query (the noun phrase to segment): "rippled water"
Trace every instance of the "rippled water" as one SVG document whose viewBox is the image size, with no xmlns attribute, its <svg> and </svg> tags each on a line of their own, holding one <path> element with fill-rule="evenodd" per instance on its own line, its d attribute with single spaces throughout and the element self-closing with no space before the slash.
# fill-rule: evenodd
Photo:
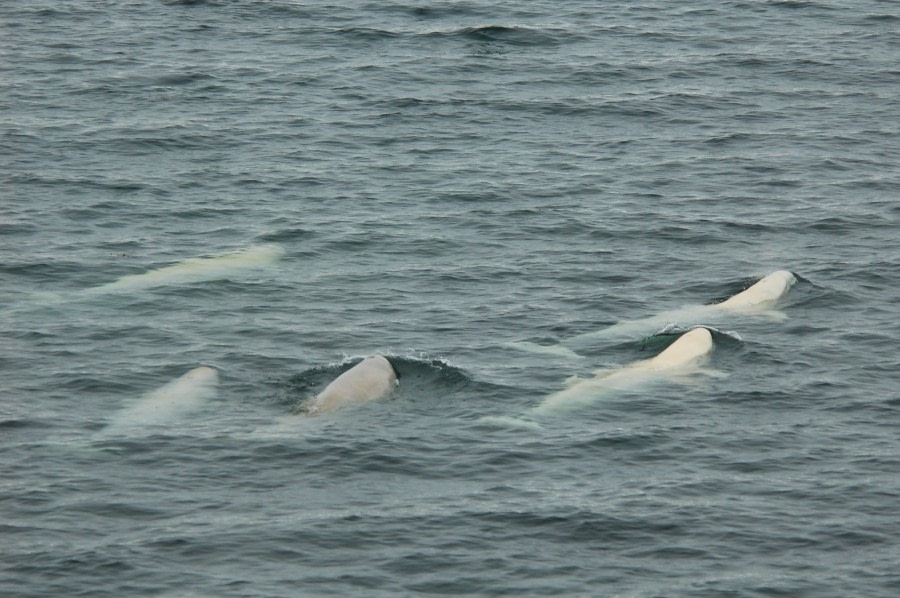
<svg viewBox="0 0 900 598">
<path fill-rule="evenodd" d="M 59 2 L 14 0 L 3 4 L 0 223 L 0 374 L 0 594 L 19 596 L 244 596 L 477 594 L 669 596 L 895 596 L 900 590 L 898 411 L 898 216 L 900 3 L 822 1 L 573 3 L 528 2 Z M 615 323 L 724 299 L 778 268 L 794 271 L 799 280 L 779 309 L 787 318 L 708 312 L 699 323 L 717 328 L 709 375 L 694 375 L 605 394 L 576 409 L 534 416 L 532 410 L 569 378 L 655 356 L 669 340 L 646 330 L 613 339 L 600 332 Z M 308 419 L 290 412 L 365 354 L 389 354 L 402 378 L 393 398 Z M 164 424 L 109 427 L 138 400 L 203 363 L 220 370 L 216 394 Z M 254 248 L 269 256 L 246 264 L 221 258 Z"/>
</svg>

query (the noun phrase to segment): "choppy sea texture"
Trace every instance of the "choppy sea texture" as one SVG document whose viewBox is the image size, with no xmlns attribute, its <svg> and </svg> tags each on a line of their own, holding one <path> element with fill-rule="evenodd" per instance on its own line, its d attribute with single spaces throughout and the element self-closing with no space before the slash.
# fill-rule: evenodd
<svg viewBox="0 0 900 598">
<path fill-rule="evenodd" d="M 898 505 L 898 215 L 900 6 L 895 1 L 820 1 L 584 3 L 516 2 L 60 2 L 12 0 L 1 5 L 0 144 L 0 593 L 18 596 L 248 596 L 349 595 L 896 596 L 900 587 Z M 520 417 L 575 377 L 653 357 L 665 347 L 664 332 L 697 324 L 717 329 L 709 367 L 729 375 L 667 381 L 610 394 L 579 409 L 524 422 Z M 723 312 L 701 322 L 659 322 L 660 329 L 610 340 L 596 333 L 616 324 L 721 301 L 780 268 L 799 276 L 776 320 Z M 290 414 L 363 355 L 389 354 L 402 377 L 394 397 L 315 419 Z M 188 413 L 164 424 L 117 431 L 109 425 L 143 398 L 199 365 L 218 369 L 219 387 Z M 265 263 L 177 276 L 179 266 L 243 254 L 255 247 L 274 248 Z M 516 344 L 578 351 L 525 352 Z"/>
</svg>

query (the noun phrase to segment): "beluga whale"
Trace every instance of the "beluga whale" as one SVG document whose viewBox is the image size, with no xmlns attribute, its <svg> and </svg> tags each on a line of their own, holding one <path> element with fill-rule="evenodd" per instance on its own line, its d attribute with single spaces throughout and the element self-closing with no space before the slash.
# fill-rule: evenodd
<svg viewBox="0 0 900 598">
<path fill-rule="evenodd" d="M 179 283 L 188 283 L 221 279 L 239 273 L 269 265 L 280 259 L 285 253 L 284 249 L 278 245 L 271 244 L 250 247 L 244 250 L 222 254 L 207 258 L 193 258 L 171 265 L 139 274 L 128 275 L 108 283 L 82 291 L 82 295 L 100 295 L 108 293 L 123 292 Z"/>
<path fill-rule="evenodd" d="M 315 397 L 299 406 L 295 411 L 310 416 L 315 416 L 335 411 L 348 406 L 382 399 L 390 396 L 399 385 L 398 374 L 389 360 L 381 355 L 371 355 L 340 375 L 330 383 Z"/>
<path fill-rule="evenodd" d="M 199 409 L 215 394 L 219 377 L 217 369 L 206 366 L 202 366 L 193 369 L 176 379 L 145 395 L 135 403 L 116 414 L 103 431 L 109 433 L 171 423 Z"/>
<path fill-rule="evenodd" d="M 286 253 L 281 246 L 274 244 L 250 246 L 242 250 L 217 255 L 210 257 L 190 258 L 180 262 L 138 274 L 127 275 L 111 282 L 65 294 L 52 291 L 42 291 L 30 293 L 27 300 L 14 308 L 18 309 L 28 309 L 52 307 L 64 302 L 90 300 L 116 294 L 133 292 L 170 285 L 193 283 L 230 278 L 267 267 L 279 260 Z"/>
<path fill-rule="evenodd" d="M 785 298 L 797 280 L 791 272 L 780 269 L 765 276 L 746 289 L 719 303 L 704 305 L 689 305 L 678 309 L 665 311 L 643 319 L 622 321 L 600 330 L 580 334 L 563 340 L 557 345 L 539 345 L 528 342 L 517 342 L 505 343 L 509 347 L 524 351 L 571 357 L 580 357 L 573 349 L 596 340 L 628 340 L 638 336 L 646 336 L 658 332 L 671 324 L 678 324 L 684 327 L 699 325 L 719 324 L 733 315 L 742 315 L 767 318 L 779 321 L 784 321 L 788 317 L 776 308 Z"/>
<path fill-rule="evenodd" d="M 767 275 L 745 290 L 721 302 L 710 306 L 715 309 L 747 313 L 764 313 L 780 301 L 797 281 L 796 277 L 790 271 L 780 270 Z M 782 313 L 769 311 L 768 315 L 781 319 L 786 318 Z"/>
<path fill-rule="evenodd" d="M 704 368 L 714 348 L 713 338 L 709 330 L 703 327 L 696 327 L 684 333 L 674 342 L 655 357 L 625 365 L 617 368 L 598 370 L 593 377 L 585 379 L 579 378 L 569 378 L 566 388 L 550 395 L 538 406 L 531 411 L 536 414 L 542 414 L 569 410 L 586 405 L 600 397 L 613 393 L 632 389 L 648 384 L 664 381 L 676 381 L 687 380 L 695 374 L 724 375 L 719 372 Z"/>
</svg>

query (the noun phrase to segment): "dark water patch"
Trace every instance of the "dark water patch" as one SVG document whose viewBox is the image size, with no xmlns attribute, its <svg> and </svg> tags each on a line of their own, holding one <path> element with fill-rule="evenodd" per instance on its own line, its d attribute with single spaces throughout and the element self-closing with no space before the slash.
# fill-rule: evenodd
<svg viewBox="0 0 900 598">
<path fill-rule="evenodd" d="M 361 230 L 348 232 L 340 236 L 334 238 L 323 245 L 323 250 L 339 253 L 348 253 L 352 254 L 364 251 L 369 248 L 373 249 L 383 244 L 389 244 L 394 238 L 393 231 L 379 227 L 371 230 Z"/>
<path fill-rule="evenodd" d="M 667 444 L 672 440 L 671 436 L 663 430 L 655 430 L 650 432 L 607 434 L 573 444 L 573 448 L 593 453 L 597 451 L 605 453 L 625 451 L 631 454 L 647 451 L 659 446 Z"/>
<path fill-rule="evenodd" d="M 68 177 L 53 177 L 28 173 L 21 173 L 10 178 L 10 182 L 19 185 L 29 185 L 66 188 L 71 189 L 73 193 L 86 194 L 92 191 L 109 191 L 125 193 L 131 193 L 148 190 L 145 185 L 134 181 L 120 180 L 86 179 L 78 176 Z"/>
<path fill-rule="evenodd" d="M 820 2 L 816 2 L 809 0 L 776 0 L 767 2 L 767 6 L 771 6 L 777 9 L 786 9 L 795 10 L 808 9 L 833 10 L 834 7 Z"/>
<path fill-rule="evenodd" d="M 900 21 L 900 15 L 896 14 L 871 14 L 864 17 L 864 21 L 868 22 L 885 23 L 891 23 L 895 22 Z"/>
<path fill-rule="evenodd" d="M 144 248 L 144 243 L 131 239 L 116 239 L 104 241 L 99 246 L 110 252 L 111 256 L 123 258 L 130 258 Z M 107 204 L 107 208 L 117 208 L 121 209 L 125 207 L 117 204 Z"/>
<path fill-rule="evenodd" d="M 865 301 L 859 294 L 851 289 L 825 286 L 806 278 L 800 274 L 794 273 L 798 281 L 791 289 L 783 308 L 789 311 L 804 309 L 814 309 L 839 307 L 846 308 L 859 304 Z"/>
<path fill-rule="evenodd" d="M 44 429 L 53 428 L 55 425 L 44 420 L 29 418 L 12 418 L 10 419 L 0 419 L 0 429 L 7 430 L 11 433 L 17 431 L 32 429 Z"/>
<path fill-rule="evenodd" d="M 334 30 L 335 34 L 351 38 L 354 40 L 371 41 L 389 40 L 400 36 L 401 34 L 392 31 L 374 28 L 362 27 L 345 27 Z"/>
<path fill-rule="evenodd" d="M 880 529 L 872 529 L 864 530 L 849 528 L 845 525 L 838 525 L 830 524 L 816 530 L 812 539 L 821 546 L 821 550 L 828 551 L 844 552 L 849 548 L 870 548 L 877 549 L 892 544 L 890 536 Z"/>
<path fill-rule="evenodd" d="M 807 185 L 808 184 L 804 179 L 798 178 L 770 178 L 772 179 L 757 181 L 751 184 L 751 186 L 758 187 L 790 188 L 799 188 Z"/>
<path fill-rule="evenodd" d="M 562 31 L 555 31 L 524 26 L 483 25 L 463 28 L 449 31 L 427 33 L 425 37 L 439 38 L 458 39 L 481 44 L 498 44 L 506 46 L 541 47 L 553 47 L 561 44 L 565 35 Z"/>
<path fill-rule="evenodd" d="M 170 6 L 219 6 L 225 4 L 219 0 L 162 0 L 162 4 Z"/>
<path fill-rule="evenodd" d="M 386 5 L 382 3 L 369 3 L 366 8 L 383 12 L 395 12 L 414 17 L 419 20 L 428 21 L 485 14 L 484 6 L 476 2 L 456 2 L 445 5 L 432 5 L 428 6 L 399 2 Z"/>
<path fill-rule="evenodd" d="M 102 377 L 72 373 L 67 374 L 61 374 L 58 376 L 59 386 L 59 390 L 72 393 L 102 393 L 113 389 L 113 385 L 109 380 Z M 63 350 L 62 352 L 73 356 L 77 355 L 77 352 L 67 351 Z"/>
<path fill-rule="evenodd" d="M 170 517 L 169 513 L 163 509 L 144 507 L 130 504 L 111 502 L 81 502 L 66 507 L 66 511 L 92 516 L 115 519 L 119 518 L 131 521 L 151 521 Z"/>
<path fill-rule="evenodd" d="M 302 241 L 314 239 L 319 233 L 315 230 L 296 226 L 292 227 L 288 226 L 279 230 L 264 234 L 253 240 L 259 243 L 270 243 L 287 244 L 296 241 Z M 306 254 L 306 257 L 311 257 L 317 253 L 311 251 Z"/>
<path fill-rule="evenodd" d="M 70 273 L 78 270 L 82 264 L 69 261 L 55 259 L 51 262 L 36 261 L 7 261 L 0 264 L 0 271 L 13 276 L 31 279 L 38 283 L 45 282 L 49 282 L 56 283 L 60 280 L 64 280 Z"/>
<path fill-rule="evenodd" d="M 750 141 L 763 141 L 769 136 L 764 134 L 755 134 L 744 132 L 736 132 L 717 136 L 706 139 L 704 143 L 715 145 L 725 145 L 733 143 L 744 143 Z M 766 167 L 770 169 L 772 167 Z"/>
<path fill-rule="evenodd" d="M 758 384 L 751 386 L 749 384 L 740 389 L 734 390 L 715 399 L 716 402 L 732 405 L 749 405 L 755 408 L 777 411 L 782 410 L 786 412 L 794 410 L 805 410 L 810 408 L 810 401 L 806 398 L 798 397 L 793 391 L 780 388 L 765 388 Z M 762 363 L 769 353 L 752 352 L 748 354 L 747 360 L 754 359 Z"/>
<path fill-rule="evenodd" d="M 42 586 L 46 591 L 78 596 L 99 595 L 116 595 L 105 590 L 98 590 L 95 584 L 101 580 L 128 574 L 136 569 L 130 558 L 118 553 L 129 553 L 129 549 L 113 547 L 105 547 L 97 549 L 76 548 L 64 557 L 57 552 L 41 550 L 28 555 L 28 559 L 21 563 L 18 559 L 12 563 L 11 569 L 23 576 L 38 576 L 44 580 Z M 65 581 L 73 570 L 79 571 L 79 576 L 89 578 L 93 583 L 78 584 L 74 587 Z M 27 590 L 33 589 L 33 584 L 25 584 L 20 595 L 37 595 Z M 133 591 L 134 587 L 127 581 L 117 591 L 127 593 L 129 586 Z"/>
<path fill-rule="evenodd" d="M 795 466 L 793 458 L 760 458 L 735 461 L 721 462 L 718 467 L 724 471 L 745 474 L 766 474 L 773 475 L 779 472 L 792 470 Z"/>
<path fill-rule="evenodd" d="M 156 130 L 122 130 L 99 147 L 104 153 L 117 152 L 126 152 L 138 156 L 164 151 L 191 150 L 220 150 L 224 148 L 236 148 L 245 144 L 245 140 L 237 138 L 226 139 L 221 135 L 214 133 L 207 134 L 194 132 L 184 127 L 164 127 Z"/>
<path fill-rule="evenodd" d="M 533 113 L 544 116 L 563 117 L 614 117 L 655 118 L 667 116 L 667 111 L 655 101 L 637 98 L 627 101 L 612 100 L 594 101 L 578 99 L 562 100 L 555 100 L 535 99 L 527 101 L 497 98 L 487 101 L 486 105 L 492 109 L 506 113 L 523 114 Z"/>
<path fill-rule="evenodd" d="M 674 559 L 688 559 L 692 562 L 699 560 L 717 560 L 720 558 L 712 550 L 686 546 L 669 546 L 661 548 L 642 549 L 626 552 L 624 555 L 630 558 L 643 558 L 663 559 L 667 560 Z"/>
<path fill-rule="evenodd" d="M 5 534 L 32 534 L 45 532 L 44 528 L 29 525 L 9 524 L 0 524 L 0 533 Z"/>
<path fill-rule="evenodd" d="M 483 532 L 490 531 L 501 533 L 501 537 L 513 535 L 520 538 L 538 535 L 552 542 L 588 543 L 595 545 L 604 545 L 608 549 L 617 544 L 637 541 L 641 538 L 656 538 L 679 535 L 683 531 L 672 522 L 658 521 L 653 518 L 644 518 L 636 515 L 631 517 L 617 517 L 598 512 L 579 510 L 570 511 L 563 508 L 556 512 L 531 512 L 527 511 L 501 512 L 472 512 L 463 514 L 475 527 Z"/>
<path fill-rule="evenodd" d="M 892 228 L 897 225 L 893 220 L 877 214 L 859 214 L 859 215 L 836 217 L 828 217 L 820 218 L 806 225 L 806 228 L 814 231 L 835 232 L 841 233 L 852 232 L 857 232 L 862 229 L 885 227 Z"/>
<path fill-rule="evenodd" d="M 243 214 L 247 211 L 242 208 L 236 207 L 218 206 L 214 207 L 210 206 L 203 206 L 191 209 L 175 211 L 173 215 L 180 219 L 195 220 L 214 219 L 218 220 L 224 217 L 229 217 L 234 218 Z"/>
<path fill-rule="evenodd" d="M 249 17 L 257 17 L 256 8 L 265 12 L 262 14 L 273 14 L 279 18 L 292 17 L 298 17 L 304 19 L 312 19 L 317 17 L 316 11 L 316 7 L 290 2 L 268 2 L 259 4 L 247 11 Z M 335 18 L 341 18 L 341 13 L 334 14 Z"/>
<path fill-rule="evenodd" d="M 627 67 L 614 63 L 596 63 L 585 69 L 578 69 L 566 75 L 565 82 L 577 85 L 611 85 L 619 83 L 630 78 L 635 72 L 634 68 Z"/>
</svg>

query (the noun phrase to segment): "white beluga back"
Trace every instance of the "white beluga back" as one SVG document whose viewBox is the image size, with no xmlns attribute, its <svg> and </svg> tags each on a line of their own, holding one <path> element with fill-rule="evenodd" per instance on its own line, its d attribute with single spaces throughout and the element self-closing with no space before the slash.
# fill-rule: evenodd
<svg viewBox="0 0 900 598">
<path fill-rule="evenodd" d="M 389 361 L 384 356 L 374 355 L 366 358 L 339 376 L 305 406 L 307 415 L 313 416 L 334 411 L 352 405 L 382 399 L 392 394 L 399 384 L 397 373 Z"/>
<path fill-rule="evenodd" d="M 182 376 L 147 394 L 134 404 L 118 413 L 110 422 L 105 432 L 114 432 L 126 429 L 164 424 L 175 421 L 199 409 L 206 401 L 214 396 L 219 377 L 217 370 L 211 367 L 202 366 L 191 370 Z"/>
<path fill-rule="evenodd" d="M 85 295 L 94 295 L 143 289 L 170 284 L 195 282 L 220 279 L 245 271 L 266 266 L 279 260 L 285 253 L 283 248 L 277 245 L 261 245 L 239 251 L 206 258 L 194 258 L 175 264 L 140 274 L 125 276 L 115 281 L 82 291 Z"/>
<path fill-rule="evenodd" d="M 506 346 L 524 351 L 572 357 L 579 356 L 568 347 L 577 348 L 598 340 L 626 340 L 655 333 L 671 324 L 679 324 L 685 327 L 702 324 L 716 326 L 728 320 L 730 314 L 736 314 L 766 317 L 777 320 L 783 320 L 787 318 L 785 314 L 775 309 L 788 293 L 797 280 L 790 271 L 780 270 L 767 275 L 745 290 L 718 304 L 704 305 L 690 305 L 677 309 L 662 312 L 643 319 L 622 321 L 603 329 L 582 334 L 564 340 L 558 345 L 544 346 L 524 342 L 506 343 Z"/>
<path fill-rule="evenodd" d="M 782 299 L 796 282 L 796 278 L 791 272 L 782 270 L 769 274 L 745 290 L 720 303 L 713 305 L 716 309 L 746 312 L 758 312 L 772 307 Z"/>
<path fill-rule="evenodd" d="M 697 327 L 686 332 L 656 357 L 626 365 L 615 369 L 598 371 L 594 377 L 587 379 L 569 379 L 567 388 L 549 396 L 534 410 L 535 414 L 567 410 L 583 406 L 601 397 L 617 391 L 629 390 L 644 384 L 665 381 L 678 381 L 683 378 L 700 373 L 714 373 L 703 368 L 714 347 L 712 336 L 707 328 Z"/>
<path fill-rule="evenodd" d="M 706 362 L 714 347 L 712 336 L 709 330 L 703 327 L 699 327 L 687 331 L 668 347 L 655 357 L 643 362 L 639 362 L 628 367 L 632 369 L 643 369 L 649 371 L 679 372 L 687 369 L 694 368 Z"/>
</svg>

